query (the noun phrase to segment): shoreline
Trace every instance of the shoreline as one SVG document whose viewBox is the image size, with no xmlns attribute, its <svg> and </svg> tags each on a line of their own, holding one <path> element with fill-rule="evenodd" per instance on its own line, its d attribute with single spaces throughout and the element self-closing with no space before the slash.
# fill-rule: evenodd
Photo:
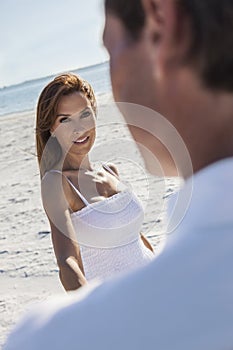
<svg viewBox="0 0 233 350">
<path fill-rule="evenodd" d="M 36 110 L 35 108 L 31 108 L 29 109 L 22 110 L 6 113 L 4 114 L 0 114 L 0 122 L 5 119 L 7 118 L 12 119 L 30 114 L 36 115 Z M 112 100 L 113 102 L 112 95 L 110 92 L 99 92 L 101 93 L 95 92 L 96 96 L 97 102 L 105 97 Z"/>
</svg>

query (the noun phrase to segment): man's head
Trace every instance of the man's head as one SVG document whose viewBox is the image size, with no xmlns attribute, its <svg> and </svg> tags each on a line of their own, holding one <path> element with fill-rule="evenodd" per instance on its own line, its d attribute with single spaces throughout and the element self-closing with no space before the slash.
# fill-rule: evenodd
<svg viewBox="0 0 233 350">
<path fill-rule="evenodd" d="M 119 1 L 106 0 L 106 23 L 103 38 L 104 43 L 110 55 L 110 63 L 111 77 L 114 97 L 117 102 L 121 102 L 123 101 L 137 103 L 144 105 L 151 104 L 148 99 L 144 103 L 143 96 L 143 90 L 150 88 L 149 84 L 153 81 L 149 79 L 151 75 L 151 68 L 149 64 L 149 57 L 144 54 L 145 48 L 145 43 L 141 39 L 143 36 L 143 31 L 145 24 L 145 17 L 141 2 L 136 0 L 117 0 Z"/>
<path fill-rule="evenodd" d="M 110 65 L 114 97 L 118 101 L 137 103 L 152 108 L 166 117 L 178 131 L 186 143 L 194 163 L 201 163 L 195 166 L 195 170 L 215 160 L 214 151 L 217 159 L 223 157 L 227 150 L 218 151 L 212 146 L 215 141 L 221 142 L 219 138 L 229 120 L 230 112 L 223 106 L 227 106 L 232 99 L 233 85 L 233 53 L 231 49 L 233 42 L 233 2 L 229 0 L 129 0 L 105 0 L 106 14 L 106 22 L 104 34 L 105 45 L 110 54 Z M 201 142 L 207 141 L 199 149 L 197 144 Z M 206 158 L 197 161 L 196 156 Z M 153 152 L 157 152 L 155 142 Z M 222 112 L 222 117 L 217 115 Z"/>
<path fill-rule="evenodd" d="M 151 23 L 151 33 L 154 37 L 154 41 L 159 41 L 162 34 L 160 29 L 164 26 L 165 14 L 169 19 L 169 13 L 162 12 L 168 8 L 173 7 L 173 18 L 176 23 L 173 23 L 175 31 L 173 39 L 179 40 L 179 35 L 182 35 L 181 30 L 187 21 L 190 32 L 186 58 L 186 61 L 193 64 L 198 70 L 205 85 L 212 89 L 233 91 L 233 52 L 231 49 L 233 45 L 233 2 L 230 0 L 225 0 L 221 1 L 217 0 L 167 0 L 163 1 L 159 0 L 105 0 L 106 13 L 114 16 L 118 18 L 128 33 L 135 41 L 139 39 L 148 19 Z M 153 23 L 157 21 L 157 27 Z M 163 2 L 169 4 L 164 6 Z"/>
</svg>

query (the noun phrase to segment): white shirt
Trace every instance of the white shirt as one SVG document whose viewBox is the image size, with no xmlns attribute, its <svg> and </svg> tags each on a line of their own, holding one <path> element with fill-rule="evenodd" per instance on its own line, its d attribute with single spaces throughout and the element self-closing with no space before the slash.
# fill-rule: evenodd
<svg viewBox="0 0 233 350">
<path fill-rule="evenodd" d="M 193 193 L 189 208 L 183 220 L 174 233 L 169 236 L 165 249 L 153 262 L 139 270 L 123 277 L 112 280 L 97 286 L 82 289 L 67 297 L 40 305 L 25 317 L 8 338 L 5 350 L 63 350 L 67 349 L 94 350 L 132 350 L 152 349 L 165 350 L 222 350 L 233 349 L 233 158 L 221 161 L 206 168 L 195 175 Z"/>
</svg>

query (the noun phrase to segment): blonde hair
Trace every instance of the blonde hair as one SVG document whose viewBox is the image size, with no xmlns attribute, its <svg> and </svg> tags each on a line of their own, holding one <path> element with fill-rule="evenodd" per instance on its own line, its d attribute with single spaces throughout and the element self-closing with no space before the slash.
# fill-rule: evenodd
<svg viewBox="0 0 233 350">
<path fill-rule="evenodd" d="M 47 170 L 51 170 L 54 165 L 58 163 L 61 157 L 61 148 L 56 138 L 51 137 L 50 131 L 56 119 L 58 105 L 62 96 L 71 94 L 75 92 L 80 92 L 88 99 L 95 114 L 97 113 L 96 98 L 93 89 L 89 83 L 77 75 L 70 73 L 62 74 L 56 77 L 45 87 L 41 93 L 37 104 L 36 121 L 36 142 L 37 154 L 41 176 L 43 176 Z"/>
</svg>

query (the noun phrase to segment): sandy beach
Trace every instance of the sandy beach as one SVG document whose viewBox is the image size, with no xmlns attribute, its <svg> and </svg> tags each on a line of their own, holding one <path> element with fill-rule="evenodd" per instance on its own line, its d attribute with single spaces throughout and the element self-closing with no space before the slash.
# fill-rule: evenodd
<svg viewBox="0 0 233 350">
<path fill-rule="evenodd" d="M 35 152 L 35 140 L 34 135 L 35 115 L 34 111 L 0 117 L 0 127 L 1 133 L 0 144 L 1 177 L 0 188 L 1 192 L 0 213 L 0 276 L 1 280 L 0 297 L 0 347 L 2 346 L 11 328 L 19 318 L 22 313 L 33 303 L 43 300 L 55 294 L 61 293 L 66 294 L 58 279 L 58 269 L 56 264 L 52 246 L 49 226 L 41 204 L 39 174 Z M 134 145 L 128 131 L 119 115 L 118 111 L 112 112 L 112 108 L 108 109 L 112 99 L 110 94 L 98 96 L 100 109 L 97 126 L 98 131 L 96 145 L 93 151 L 92 159 L 97 162 L 108 161 L 115 162 L 119 169 L 119 173 L 126 183 L 130 184 L 143 203 L 145 211 L 145 219 L 142 230 L 157 250 L 158 244 L 164 240 L 163 227 L 166 200 L 178 187 L 178 180 L 152 177 L 146 173 L 138 151 Z"/>
</svg>

